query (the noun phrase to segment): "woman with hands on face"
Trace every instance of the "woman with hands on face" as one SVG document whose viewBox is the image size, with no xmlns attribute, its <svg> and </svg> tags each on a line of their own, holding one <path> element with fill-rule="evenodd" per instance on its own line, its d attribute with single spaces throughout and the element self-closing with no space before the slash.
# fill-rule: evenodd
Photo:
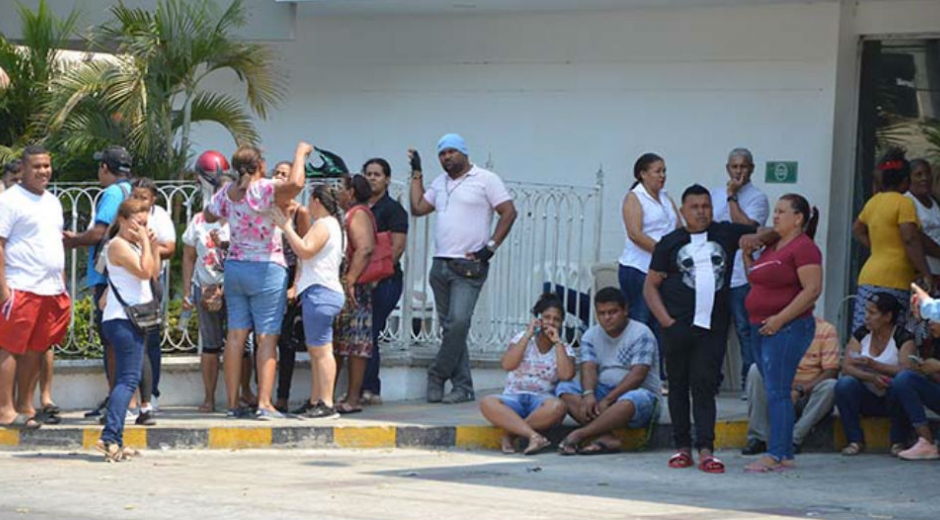
<svg viewBox="0 0 940 520">
<path fill-rule="evenodd" d="M 916 353 L 914 337 L 901 324 L 905 319 L 903 305 L 889 292 L 875 292 L 865 304 L 864 325 L 855 331 L 845 350 L 842 372 L 835 389 L 835 399 L 848 443 L 842 451 L 843 455 L 851 456 L 861 453 L 865 449 L 864 435 L 860 422 L 860 416 L 892 417 L 902 419 L 903 415 L 894 415 L 893 410 L 899 407 L 895 393 L 893 378 L 906 369 L 914 368 L 908 357 Z M 896 456 L 904 450 L 910 426 L 908 420 L 892 420 L 890 436 L 892 444 L 891 453 Z"/>
<path fill-rule="evenodd" d="M 109 397 L 104 429 L 95 448 L 104 454 L 107 461 L 119 461 L 133 452 L 124 448 L 123 437 L 125 415 L 132 397 L 140 382 L 144 356 L 144 336 L 130 321 L 125 310 L 125 303 L 130 306 L 148 303 L 153 300 L 150 281 L 159 271 L 160 262 L 157 238 L 147 227 L 149 206 L 140 201 L 130 199 L 124 201 L 119 208 L 116 222 L 108 232 L 111 238 L 105 256 L 108 274 L 109 288 L 106 292 L 102 323 L 102 330 L 105 337 L 114 348 L 116 381 Z"/>
<path fill-rule="evenodd" d="M 517 439 L 528 439 L 528 444 L 524 451 L 526 455 L 534 454 L 550 446 L 551 442 L 540 433 L 562 422 L 566 413 L 566 405 L 553 394 L 558 381 L 570 381 L 575 375 L 574 351 L 561 340 L 559 332 L 564 320 L 564 307 L 558 296 L 552 293 L 545 293 L 538 301 L 533 309 L 534 318 L 525 331 L 514 336 L 501 360 L 501 367 L 508 372 L 503 394 L 490 396 L 483 399 L 480 406 L 481 412 L 491 423 L 505 430 L 500 442 L 503 453 L 515 453 Z"/>
<path fill-rule="evenodd" d="M 811 343 L 815 332 L 815 322 L 812 312 L 822 289 L 822 255 L 813 240 L 819 217 L 818 211 L 801 195 L 787 194 L 780 198 L 773 211 L 773 228 L 780 238 L 776 243 L 765 248 L 757 260 L 747 263 L 748 279 L 752 287 L 745 301 L 753 333 L 753 353 L 764 382 L 768 400 L 770 434 L 768 453 L 744 469 L 753 472 L 777 471 L 793 466 L 794 455 L 793 436 L 795 413 L 792 397 L 792 384 L 798 365 Z M 746 259 L 752 255 L 754 243 L 742 240 Z"/>
</svg>

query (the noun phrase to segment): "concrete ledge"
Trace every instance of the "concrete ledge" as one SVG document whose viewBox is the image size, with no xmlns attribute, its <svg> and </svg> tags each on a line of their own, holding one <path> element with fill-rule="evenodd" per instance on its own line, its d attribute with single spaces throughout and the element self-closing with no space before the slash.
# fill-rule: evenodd
<svg viewBox="0 0 940 520">
<path fill-rule="evenodd" d="M 125 445 L 140 449 L 221 449 L 286 448 L 340 448 L 381 449 L 396 448 L 498 450 L 502 430 L 487 425 L 471 424 L 453 426 L 384 424 L 332 425 L 287 419 L 263 425 L 245 420 L 228 422 L 219 426 L 158 426 L 150 427 L 128 426 L 125 430 Z M 64 450 L 91 449 L 100 435 L 101 428 L 84 425 L 58 425 L 31 431 L 0 430 L 0 449 L 59 449 Z M 672 424 L 658 423 L 651 430 L 627 429 L 616 431 L 627 451 L 672 449 Z M 830 417 L 814 430 L 804 444 L 803 450 L 813 452 L 834 452 L 845 445 L 844 433 L 837 419 Z M 746 443 L 746 420 L 723 420 L 716 424 L 716 449 L 741 449 Z M 863 423 L 869 452 L 887 451 L 890 446 L 888 419 L 866 418 Z M 548 431 L 548 437 L 556 444 L 575 427 L 571 425 L 564 425 Z"/>
</svg>

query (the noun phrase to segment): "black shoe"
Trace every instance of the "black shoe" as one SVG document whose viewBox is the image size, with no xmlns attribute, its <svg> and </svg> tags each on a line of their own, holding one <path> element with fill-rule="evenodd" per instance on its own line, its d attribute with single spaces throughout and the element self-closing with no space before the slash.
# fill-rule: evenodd
<svg viewBox="0 0 940 520">
<path fill-rule="evenodd" d="M 146 411 L 141 411 L 138 415 L 135 421 L 135 425 L 150 426 L 157 425 L 153 415 L 153 410 L 148 410 Z"/>
<path fill-rule="evenodd" d="M 308 401 L 310 400 L 305 400 L 303 404 L 298 408 L 290 412 L 295 415 L 302 415 L 316 407 L 312 404 Z"/>
<path fill-rule="evenodd" d="M 766 452 L 767 447 L 765 442 L 755 439 L 749 439 L 747 445 L 741 452 L 742 455 L 758 455 Z"/>
<path fill-rule="evenodd" d="M 802 453 L 802 446 L 799 444 L 794 443 L 793 446 L 793 450 L 794 454 L 798 454 Z"/>
<path fill-rule="evenodd" d="M 334 407 L 327 406 L 321 400 L 304 414 L 303 417 L 311 419 L 333 419 L 341 417 Z"/>
<path fill-rule="evenodd" d="M 85 413 L 83 417 L 87 418 L 103 416 L 106 409 L 107 409 L 109 401 L 109 397 L 106 397 L 103 401 L 98 404 L 96 408 L 92 410 Z"/>
<path fill-rule="evenodd" d="M 441 402 L 444 404 L 455 404 L 473 401 L 475 400 L 474 392 L 470 391 L 455 390 L 450 393 L 442 398 Z"/>
<path fill-rule="evenodd" d="M 427 382 L 427 401 L 430 403 L 441 403 L 444 396 L 444 381 L 441 381 L 430 375 L 429 374 Z"/>
</svg>

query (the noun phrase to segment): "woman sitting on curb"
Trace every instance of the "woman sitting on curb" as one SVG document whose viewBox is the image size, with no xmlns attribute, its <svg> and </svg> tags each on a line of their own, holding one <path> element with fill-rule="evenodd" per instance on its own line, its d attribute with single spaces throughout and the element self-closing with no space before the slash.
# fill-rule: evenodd
<svg viewBox="0 0 940 520">
<path fill-rule="evenodd" d="M 914 337 L 897 323 L 902 317 L 903 306 L 894 296 L 886 292 L 875 292 L 866 304 L 864 326 L 856 330 L 846 347 L 841 376 L 836 385 L 835 399 L 848 444 L 842 451 L 842 455 L 853 456 L 864 451 L 864 436 L 860 421 L 861 415 L 889 417 L 898 405 L 892 379 L 905 369 L 912 368 L 908 357 L 915 353 Z M 890 434 L 892 455 L 897 455 L 904 449 L 909 427 L 893 420 Z"/>
<path fill-rule="evenodd" d="M 532 311 L 535 317 L 529 324 L 526 331 L 515 336 L 501 360 L 501 367 L 508 372 L 503 394 L 485 397 L 480 404 L 481 412 L 492 424 L 506 431 L 501 440 L 501 450 L 507 454 L 516 452 L 515 441 L 519 438 L 529 439 L 523 454 L 532 455 L 550 446 L 550 441 L 540 433 L 562 422 L 566 413 L 566 405 L 553 395 L 558 380 L 569 381 L 575 376 L 574 351 L 560 339 L 559 334 L 565 315 L 563 304 L 557 295 L 548 292 L 539 298 Z"/>
</svg>

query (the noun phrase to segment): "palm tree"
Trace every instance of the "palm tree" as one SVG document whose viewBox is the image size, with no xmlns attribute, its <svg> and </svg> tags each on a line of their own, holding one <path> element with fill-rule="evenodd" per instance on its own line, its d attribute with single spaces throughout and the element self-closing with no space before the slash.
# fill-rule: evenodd
<svg viewBox="0 0 940 520">
<path fill-rule="evenodd" d="M 50 82 L 62 73 L 65 66 L 60 57 L 61 51 L 74 36 L 78 13 L 74 10 L 64 19 L 56 16 L 44 0 L 40 0 L 38 8 L 33 11 L 21 5 L 19 9 L 23 40 L 17 45 L 9 41 L 4 35 L 0 34 L 0 69 L 6 77 L 0 83 L 0 163 L 6 162 L 20 147 L 39 141 L 45 136 L 46 128 L 43 108 L 48 99 Z"/>
<path fill-rule="evenodd" d="M 113 51 L 113 58 L 92 60 L 68 72 L 53 82 L 53 93 L 49 102 L 54 140 L 73 153 L 85 153 L 109 143 L 123 143 L 135 157 L 137 164 L 147 165 L 147 176 L 165 180 L 182 175 L 190 153 L 190 131 L 192 123 L 215 122 L 227 129 L 236 143 L 259 141 L 248 109 L 263 119 L 284 94 L 284 77 L 274 68 L 275 57 L 271 49 L 263 45 L 236 40 L 230 32 L 246 24 L 246 13 L 242 0 L 235 0 L 223 11 L 211 0 L 160 0 L 154 11 L 128 7 L 121 2 L 111 8 L 112 20 L 97 31 L 93 38 L 96 47 Z M 223 70 L 232 71 L 245 87 L 247 104 L 232 95 L 206 90 L 202 85 L 207 77 Z"/>
</svg>

